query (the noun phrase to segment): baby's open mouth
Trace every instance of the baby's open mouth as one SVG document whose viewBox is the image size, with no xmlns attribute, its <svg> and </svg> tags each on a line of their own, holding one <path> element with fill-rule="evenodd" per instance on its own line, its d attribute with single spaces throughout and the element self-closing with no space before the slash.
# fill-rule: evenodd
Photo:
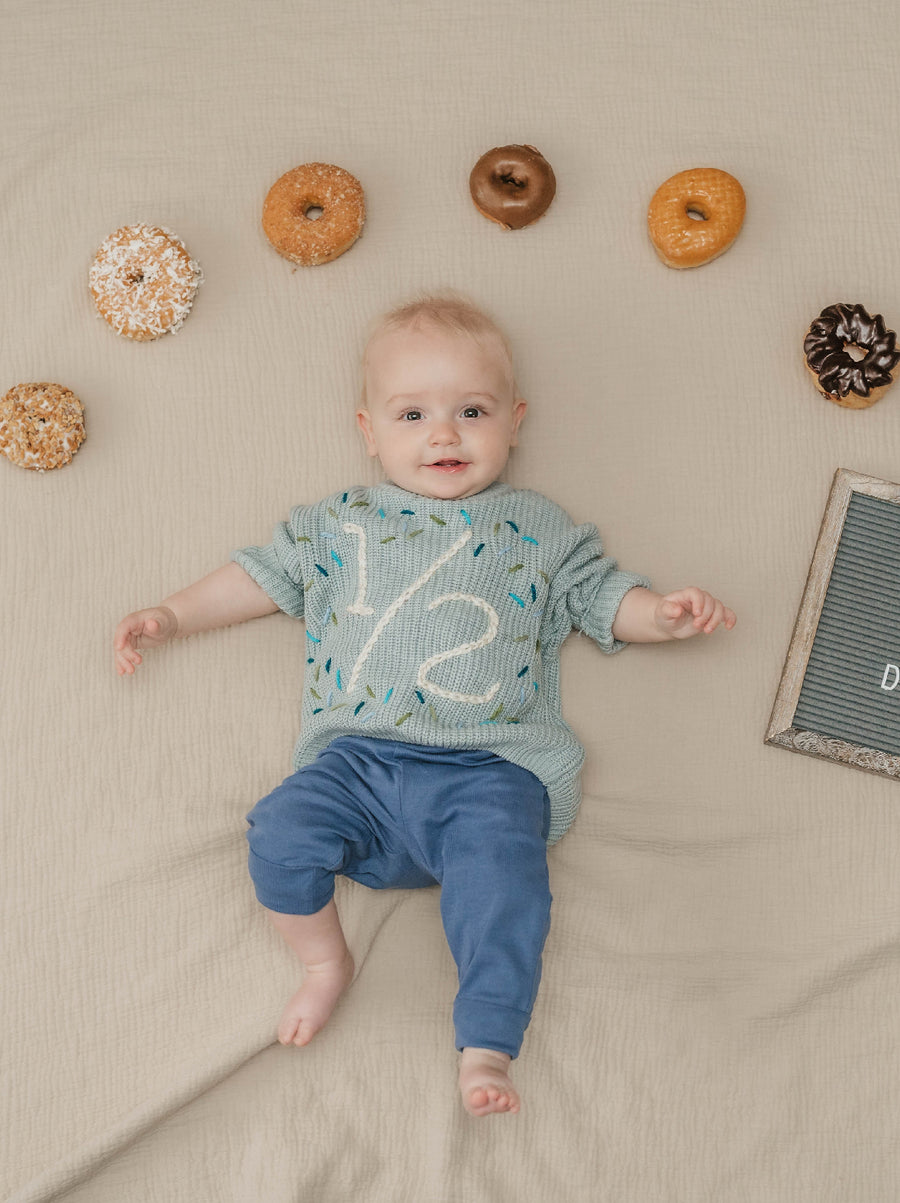
<svg viewBox="0 0 900 1203">
<path fill-rule="evenodd" d="M 468 463 L 463 460 L 437 460 L 427 466 L 431 468 L 437 468 L 439 472 L 459 472 L 463 468 L 468 468 Z"/>
</svg>

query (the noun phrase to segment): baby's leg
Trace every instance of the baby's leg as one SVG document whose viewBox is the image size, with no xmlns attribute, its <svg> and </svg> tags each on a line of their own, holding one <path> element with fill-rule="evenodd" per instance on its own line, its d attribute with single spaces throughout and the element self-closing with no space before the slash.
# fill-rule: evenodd
<svg viewBox="0 0 900 1203">
<path fill-rule="evenodd" d="M 543 946 L 549 929 L 551 899 L 545 842 L 549 816 L 549 800 L 542 784 L 527 771 L 507 763 L 454 825 L 444 847 L 441 910 L 448 941 L 459 971 L 459 991 L 453 1008 L 457 1048 L 461 1050 L 460 1083 L 463 1104 L 471 1114 L 479 1116 L 498 1111 L 519 1112 L 519 1097 L 508 1076 L 509 1061 L 518 1056 L 538 990 Z"/>
<path fill-rule="evenodd" d="M 324 908 L 312 915 L 291 915 L 268 910 L 270 920 L 298 957 L 306 971 L 303 983 L 285 1006 L 278 1028 L 278 1039 L 283 1044 L 306 1045 L 328 1020 L 340 996 L 353 979 L 354 963 L 346 944 L 333 897 Z"/>
</svg>

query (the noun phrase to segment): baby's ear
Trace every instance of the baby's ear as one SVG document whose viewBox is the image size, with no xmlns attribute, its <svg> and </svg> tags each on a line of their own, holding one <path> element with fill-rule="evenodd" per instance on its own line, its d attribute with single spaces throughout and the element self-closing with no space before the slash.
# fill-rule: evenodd
<svg viewBox="0 0 900 1203">
<path fill-rule="evenodd" d="M 376 448 L 372 430 L 371 416 L 367 408 L 361 407 L 357 410 L 356 417 L 356 421 L 363 435 L 365 441 L 367 452 L 370 457 L 376 457 L 378 453 Z"/>
<path fill-rule="evenodd" d="M 510 442 L 510 446 L 518 446 L 518 441 L 517 434 L 519 426 L 524 417 L 527 407 L 527 401 L 517 394 L 514 401 L 513 411 L 514 419 Z"/>
</svg>

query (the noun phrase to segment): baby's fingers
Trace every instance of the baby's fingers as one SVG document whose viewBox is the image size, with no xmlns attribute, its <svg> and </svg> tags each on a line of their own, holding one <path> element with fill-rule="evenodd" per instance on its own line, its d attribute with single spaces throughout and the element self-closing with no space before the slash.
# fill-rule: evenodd
<svg viewBox="0 0 900 1203">
<path fill-rule="evenodd" d="M 711 634 L 719 625 L 724 625 L 725 629 L 729 630 L 733 628 L 736 622 L 736 617 L 733 611 L 716 599 L 712 599 L 714 603 L 712 613 L 707 617 L 703 627 L 704 633 Z"/>
</svg>

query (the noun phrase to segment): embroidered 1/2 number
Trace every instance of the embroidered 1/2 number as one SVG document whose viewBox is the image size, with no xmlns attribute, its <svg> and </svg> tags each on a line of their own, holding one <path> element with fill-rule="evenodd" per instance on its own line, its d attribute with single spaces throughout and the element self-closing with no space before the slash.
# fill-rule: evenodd
<svg viewBox="0 0 900 1203">
<path fill-rule="evenodd" d="M 427 680 L 427 672 L 439 663 L 452 658 L 467 655 L 488 644 L 496 637 L 499 621 L 496 611 L 486 600 L 471 594 L 448 593 L 434 600 L 429 607 L 429 611 L 451 600 L 469 602 L 484 610 L 488 617 L 488 630 L 478 639 L 437 654 L 419 665 L 417 676 L 418 687 L 440 696 L 467 703 L 480 704 L 490 700 L 501 686 L 496 681 L 485 694 L 478 695 L 457 693 L 445 689 Z M 357 687 L 362 668 L 378 640 L 401 608 L 438 570 L 458 553 L 473 536 L 469 529 L 446 551 L 432 563 L 418 579 L 394 600 L 382 616 L 357 658 L 347 686 L 347 693 L 352 694 Z M 359 585 L 356 599 L 347 609 L 349 613 L 366 616 L 374 613 L 373 608 L 364 603 L 368 584 L 366 546 L 366 532 L 358 524 L 344 523 L 343 530 L 359 536 L 358 562 L 359 566 Z"/>
</svg>

